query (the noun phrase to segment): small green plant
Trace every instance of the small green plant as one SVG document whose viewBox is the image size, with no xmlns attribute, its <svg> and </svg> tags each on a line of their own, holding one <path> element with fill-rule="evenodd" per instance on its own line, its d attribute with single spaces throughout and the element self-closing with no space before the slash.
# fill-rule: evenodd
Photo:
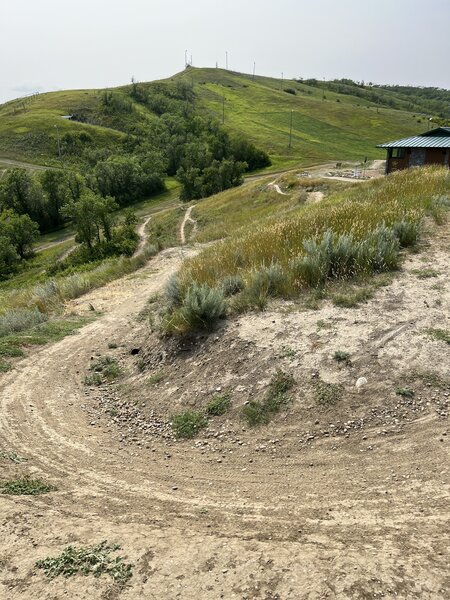
<svg viewBox="0 0 450 600">
<path fill-rule="evenodd" d="M 433 269 L 429 268 L 426 268 L 422 269 L 417 269 L 412 272 L 420 279 L 425 279 L 438 277 L 440 273 L 437 271 Z"/>
<path fill-rule="evenodd" d="M 319 330 L 320 329 L 330 329 L 332 328 L 332 324 L 323 320 L 318 320 L 316 324 Z"/>
<path fill-rule="evenodd" d="M 278 413 L 284 405 L 288 403 L 290 399 L 286 393 L 296 384 L 293 376 L 282 371 L 278 370 L 272 378 L 265 396 L 262 401 L 256 400 L 251 401 L 242 408 L 242 413 L 249 426 L 255 426 L 269 423 L 272 415 Z"/>
<path fill-rule="evenodd" d="M 118 348 L 118 344 L 115 342 L 109 342 L 108 344 L 108 348 L 111 349 L 116 349 Z"/>
<path fill-rule="evenodd" d="M 123 372 L 118 362 L 114 357 L 105 356 L 100 358 L 91 364 L 90 369 L 92 375 L 87 377 L 85 381 L 89 385 L 99 385 L 104 382 L 109 382 L 113 381 L 121 376 Z"/>
<path fill-rule="evenodd" d="M 288 358 L 292 359 L 296 357 L 297 351 L 296 350 L 289 346 L 282 346 L 281 351 L 281 357 L 284 358 Z"/>
<path fill-rule="evenodd" d="M 365 303 L 372 299 L 374 294 L 372 289 L 364 287 L 359 289 L 346 293 L 337 294 L 332 297 L 333 305 L 343 308 L 357 308 L 360 304 Z"/>
<path fill-rule="evenodd" d="M 155 385 L 161 382 L 166 376 L 166 374 L 164 370 L 159 370 L 148 377 L 146 381 L 148 385 Z"/>
<path fill-rule="evenodd" d="M 86 386 L 90 386 L 90 387 L 102 385 L 103 381 L 103 379 L 100 373 L 93 373 L 86 376 L 84 382 Z"/>
<path fill-rule="evenodd" d="M 427 331 L 428 335 L 434 339 L 434 340 L 439 341 L 445 342 L 446 344 L 450 344 L 450 332 L 447 330 L 442 329 L 438 328 L 429 328 Z"/>
<path fill-rule="evenodd" d="M 316 384 L 315 394 L 317 402 L 322 405 L 333 405 L 342 399 L 343 393 L 343 386 L 339 384 L 328 383 L 321 381 Z"/>
<path fill-rule="evenodd" d="M 347 352 L 338 350 L 334 353 L 333 358 L 339 363 L 344 363 L 348 365 L 350 364 L 350 354 Z"/>
<path fill-rule="evenodd" d="M 207 426 L 207 420 L 202 413 L 189 410 L 173 416 L 171 423 L 173 429 L 177 437 L 189 439 L 195 437 L 199 431 Z"/>
<path fill-rule="evenodd" d="M 43 481 L 39 479 L 32 479 L 28 477 L 23 477 L 23 478 L 1 482 L 0 483 L 0 493 L 11 495 L 39 495 L 51 492 L 56 490 L 55 487 L 47 484 Z"/>
<path fill-rule="evenodd" d="M 396 390 L 396 394 L 403 397 L 409 398 L 413 398 L 415 394 L 414 390 L 410 388 L 399 388 Z"/>
<path fill-rule="evenodd" d="M 9 363 L 3 360 L 0 360 L 0 373 L 5 373 L 11 370 L 12 369 L 12 365 Z"/>
<path fill-rule="evenodd" d="M 67 578 L 79 574 L 86 576 L 91 575 L 95 577 L 99 577 L 103 574 L 107 574 L 115 581 L 119 583 L 126 583 L 132 576 L 132 569 L 133 565 L 129 563 L 125 563 L 123 557 L 117 555 L 114 559 L 111 555 L 121 549 L 120 545 L 114 544 L 108 544 L 106 540 L 95 546 L 81 547 L 67 546 L 59 556 L 47 558 L 36 562 L 36 567 L 43 570 L 45 574 L 50 580 L 60 576 Z"/>
<path fill-rule="evenodd" d="M 228 411 L 231 406 L 231 401 L 229 392 L 216 396 L 210 401 L 206 407 L 206 414 L 210 416 L 220 416 L 224 414 Z"/>
<path fill-rule="evenodd" d="M 0 460 L 8 460 L 15 463 L 20 463 L 25 462 L 29 459 L 19 456 L 16 452 L 8 451 L 1 451 L 0 449 Z"/>
</svg>

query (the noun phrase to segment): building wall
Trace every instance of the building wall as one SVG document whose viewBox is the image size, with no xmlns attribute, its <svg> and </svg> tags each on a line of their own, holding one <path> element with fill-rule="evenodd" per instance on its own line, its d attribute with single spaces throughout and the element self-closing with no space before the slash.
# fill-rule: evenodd
<svg viewBox="0 0 450 600">
<path fill-rule="evenodd" d="M 386 173 L 390 173 L 395 171 L 407 169 L 407 168 L 433 164 L 445 165 L 450 166 L 450 148 L 446 149 L 438 148 L 413 148 L 406 150 L 405 157 L 401 158 L 394 158 L 390 156 L 390 152 L 388 152 L 386 167 Z"/>
</svg>

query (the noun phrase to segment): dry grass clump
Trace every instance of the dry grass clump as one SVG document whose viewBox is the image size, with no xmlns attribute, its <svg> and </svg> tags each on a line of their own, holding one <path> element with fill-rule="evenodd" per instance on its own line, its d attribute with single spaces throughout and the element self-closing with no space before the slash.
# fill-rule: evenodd
<svg viewBox="0 0 450 600">
<path fill-rule="evenodd" d="M 193 281 L 214 287 L 224 278 L 237 275 L 245 281 L 247 287 L 252 283 L 255 273 L 276 263 L 286 276 L 283 294 L 292 293 L 300 287 L 322 283 L 323 275 L 316 276 L 321 269 L 335 269 L 331 276 L 350 276 L 356 271 L 362 270 L 375 271 L 396 268 L 398 264 L 398 247 L 414 245 L 418 238 L 422 218 L 435 204 L 434 198 L 442 198 L 450 193 L 450 175 L 446 169 L 432 167 L 406 171 L 394 174 L 386 178 L 368 182 L 335 194 L 321 203 L 302 207 L 286 216 L 271 219 L 260 226 L 250 225 L 239 234 L 203 251 L 200 255 L 186 262 L 179 275 L 180 288 L 182 295 Z M 332 255 L 337 257 L 337 261 L 322 258 L 329 255 L 330 240 L 332 240 Z M 302 277 L 295 277 L 295 270 L 300 266 Z M 312 274 L 308 281 L 308 268 Z M 317 266 L 310 264 L 317 259 Z"/>
</svg>

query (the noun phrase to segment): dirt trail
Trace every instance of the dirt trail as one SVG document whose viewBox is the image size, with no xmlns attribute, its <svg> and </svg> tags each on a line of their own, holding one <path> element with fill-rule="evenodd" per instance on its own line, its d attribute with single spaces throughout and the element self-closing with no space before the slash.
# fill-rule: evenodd
<svg viewBox="0 0 450 600">
<path fill-rule="evenodd" d="M 276 185 L 276 180 L 274 180 L 267 185 L 268 188 L 271 189 L 275 190 L 278 194 L 286 196 L 288 196 L 288 194 L 284 193 L 281 189 L 277 183 Z"/>
<path fill-rule="evenodd" d="M 136 600 L 140 599 L 253 600 L 373 599 L 378 598 L 445 600 L 449 597 L 448 554 L 448 438 L 442 436 L 448 424 L 426 415 L 385 436 L 376 428 L 365 430 L 365 437 L 318 438 L 310 447 L 299 442 L 297 421 L 282 420 L 252 433 L 225 423 L 224 432 L 230 436 L 229 449 L 206 453 L 195 441 L 169 444 L 149 434 L 143 445 L 125 443 L 112 420 L 103 416 L 95 416 L 94 402 L 83 383 L 92 356 L 109 354 L 108 342 L 123 344 L 124 358 L 142 336 L 142 325 L 135 317 L 192 250 L 168 249 L 140 271 L 93 292 L 71 304 L 67 310 L 87 311 L 90 303 L 105 314 L 74 335 L 34 353 L 18 363 L 17 369 L 0 377 L 0 449 L 12 450 L 29 459 L 24 468 L 58 486 L 58 492 L 38 497 L 0 496 L 0 598 L 10 600 Z M 122 544 L 122 554 L 135 565 L 133 578 L 125 589 L 119 590 L 105 578 L 81 577 L 48 581 L 34 566 L 36 560 L 59 553 L 67 544 L 87 545 L 106 539 Z M 235 325 L 238 335 L 269 347 L 273 340 L 282 345 L 283 315 L 270 313 L 245 317 Z M 288 330 L 310 349 L 317 338 L 302 335 L 304 316 L 291 313 Z M 353 345 L 364 334 L 367 309 L 349 314 L 345 327 L 357 324 Z M 380 307 L 383 314 L 399 304 L 401 281 Z M 402 301 L 402 316 L 427 295 L 423 284 L 423 296 L 407 295 Z M 385 336 L 378 345 L 385 356 L 397 356 L 402 346 L 389 347 Z M 440 269 L 445 263 L 445 253 L 435 255 Z M 224 376 L 224 365 L 217 364 L 217 378 Z M 331 415 L 323 414 L 323 428 L 328 427 Z M 9 474 L 20 467 L 1 464 Z M 308 314 L 311 323 L 321 317 Z M 174 411 L 179 402 L 174 391 Z"/>
<path fill-rule="evenodd" d="M 189 223 L 193 224 L 195 230 L 196 224 L 196 222 L 191 216 L 192 211 L 195 206 L 194 204 L 187 209 L 183 220 L 180 226 L 179 234 L 181 240 L 181 244 L 184 245 L 186 244 L 186 236 L 185 231 L 187 223 Z"/>
<path fill-rule="evenodd" d="M 153 215 L 149 215 L 137 229 L 137 234 L 139 235 L 140 239 L 138 246 L 133 256 L 139 255 L 143 251 L 148 239 L 147 226 L 151 219 Z"/>
<path fill-rule="evenodd" d="M 49 167 L 41 165 L 34 164 L 16 160 L 5 158 L 0 157 L 0 168 L 5 165 L 9 168 L 27 168 L 31 170 L 47 170 L 51 168 L 57 169 L 61 167 Z"/>
</svg>

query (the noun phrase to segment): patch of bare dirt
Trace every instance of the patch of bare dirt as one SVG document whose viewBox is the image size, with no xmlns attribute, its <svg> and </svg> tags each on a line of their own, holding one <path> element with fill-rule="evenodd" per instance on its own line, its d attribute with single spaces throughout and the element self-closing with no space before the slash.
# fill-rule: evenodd
<svg viewBox="0 0 450 600">
<path fill-rule="evenodd" d="M 406 256 L 403 272 L 370 301 L 356 309 L 340 309 L 327 302 L 318 310 L 301 310 L 297 303 L 277 303 L 264 313 L 244 315 L 223 325 L 215 334 L 183 340 L 161 340 L 151 330 L 146 299 L 158 292 L 183 259 L 179 251 L 167 251 L 138 273 L 73 302 L 67 310 L 88 311 L 90 304 L 105 314 L 76 334 L 25 358 L 14 372 L 0 376 L 0 449 L 12 450 L 29 460 L 20 464 L 0 463 L 5 473 L 31 473 L 57 486 L 59 491 L 40 497 L 0 497 L 0 596 L 13 600 L 179 598 L 289 600 L 321 598 L 357 599 L 394 598 L 446 599 L 449 595 L 449 442 L 448 417 L 450 346 L 429 336 L 429 328 L 449 329 L 448 229 L 421 254 Z M 93 544 L 105 539 L 122 544 L 121 554 L 134 564 L 134 575 L 127 587 L 117 590 L 108 579 L 76 578 L 47 581 L 35 567 L 35 560 L 59 553 L 67 544 Z M 243 404 L 261 397 L 277 367 L 295 376 L 291 402 L 266 426 L 251 430 L 240 417 Z M 172 413 L 203 408 L 212 397 L 229 390 L 233 408 L 224 416 L 214 418 L 195 440 L 175 441 L 169 422 Z M 128 374 L 115 385 L 89 389 L 83 382 L 93 358 L 107 354 L 116 357 Z M 321 385 L 335 386 L 325 404 L 317 394 Z M 350 360 L 338 363 L 333 357 L 337 350 L 348 352 Z M 400 388 L 414 390 L 414 395 L 397 395 Z M 428 268 L 436 276 L 421 278 Z M 355 387 L 361 377 L 367 383 Z"/>
</svg>

